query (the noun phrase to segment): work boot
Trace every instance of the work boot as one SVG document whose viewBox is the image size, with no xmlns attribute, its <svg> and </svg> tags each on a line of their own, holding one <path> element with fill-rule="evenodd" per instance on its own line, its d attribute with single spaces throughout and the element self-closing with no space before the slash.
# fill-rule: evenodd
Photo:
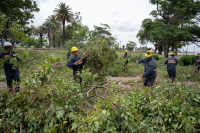
<svg viewBox="0 0 200 133">
<path fill-rule="evenodd" d="M 15 90 L 16 93 L 19 93 L 20 89 L 20 87 L 16 87 Z"/>
<path fill-rule="evenodd" d="M 9 89 L 9 92 L 12 93 L 13 91 L 13 89 Z"/>
</svg>

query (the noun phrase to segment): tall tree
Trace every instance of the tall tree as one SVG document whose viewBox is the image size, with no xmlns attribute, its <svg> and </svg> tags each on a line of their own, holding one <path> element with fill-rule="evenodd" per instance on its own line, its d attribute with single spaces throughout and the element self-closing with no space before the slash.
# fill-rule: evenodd
<svg viewBox="0 0 200 133">
<path fill-rule="evenodd" d="M 42 49 L 43 41 L 43 36 L 46 32 L 46 30 L 44 26 L 40 26 L 35 29 L 35 34 L 37 34 L 40 38 L 40 46 Z"/>
<path fill-rule="evenodd" d="M 126 48 L 131 51 L 134 49 L 136 49 L 134 48 L 138 45 L 135 43 L 136 42 L 130 41 L 126 44 Z"/>
<path fill-rule="evenodd" d="M 60 24 L 57 22 L 56 17 L 55 15 L 50 15 L 52 16 L 47 16 L 49 17 L 45 20 L 50 21 L 53 23 L 54 23 L 54 24 L 56 28 L 55 30 L 53 29 L 51 30 L 53 37 L 53 48 L 55 48 L 55 42 L 56 44 L 55 38 L 55 34 L 58 28 L 59 29 L 60 28 Z"/>
<path fill-rule="evenodd" d="M 72 15 L 71 9 L 68 5 L 64 3 L 61 3 L 57 5 L 58 7 L 57 9 L 56 7 L 54 11 L 56 19 L 57 20 L 62 23 L 63 27 L 63 44 L 65 40 L 65 22 L 68 21 L 66 22 L 71 22 L 73 14 Z"/>
<path fill-rule="evenodd" d="M 1 13 L 5 15 L 8 18 L 6 22 L 4 30 L 3 29 L 2 34 L 5 38 L 7 40 L 9 32 L 9 27 L 13 26 L 12 25 L 12 22 L 16 22 L 22 26 L 31 23 L 29 22 L 33 22 L 29 20 L 34 18 L 34 12 L 38 12 L 39 10 L 35 1 L 31 0 L 1 0 L 0 3 L 0 9 Z M 28 29 L 27 28 L 29 27 L 24 27 L 23 31 L 26 33 Z"/>
<path fill-rule="evenodd" d="M 157 6 L 157 10 L 152 11 L 151 14 L 154 18 L 154 19 L 158 19 L 161 21 L 154 21 L 150 20 L 145 23 L 142 24 L 142 28 L 145 29 L 152 29 L 149 33 L 149 35 L 151 39 L 159 41 L 162 45 L 165 57 L 168 57 L 169 48 L 173 46 L 177 48 L 178 45 L 175 44 L 182 44 L 179 42 L 183 41 L 187 41 L 192 39 L 192 33 L 190 32 L 186 29 L 187 27 L 195 24 L 194 19 L 196 15 L 200 12 L 200 3 L 199 1 L 187 0 L 150 0 L 150 3 Z"/>
<path fill-rule="evenodd" d="M 56 31 L 56 27 L 54 23 L 50 21 L 46 21 L 43 25 L 46 30 L 45 30 L 49 40 L 49 47 L 51 48 L 52 47 L 51 43 L 51 39 L 50 38 L 51 34 L 54 34 L 55 37 L 54 31 L 55 32 Z"/>
</svg>

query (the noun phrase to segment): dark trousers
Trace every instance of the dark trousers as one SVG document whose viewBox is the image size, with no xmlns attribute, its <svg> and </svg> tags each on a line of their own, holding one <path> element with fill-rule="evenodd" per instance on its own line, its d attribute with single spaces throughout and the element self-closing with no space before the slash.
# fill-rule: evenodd
<svg viewBox="0 0 200 133">
<path fill-rule="evenodd" d="M 153 86 L 154 82 L 156 78 L 145 78 L 144 82 L 144 86 L 149 86 L 147 87 Z"/>
<path fill-rule="evenodd" d="M 171 80 L 172 83 L 175 79 L 176 77 L 176 70 L 167 70 L 168 72 L 169 77 Z"/>
<path fill-rule="evenodd" d="M 82 81 L 81 74 L 83 73 L 80 71 L 75 71 L 73 75 L 74 77 L 75 82 L 80 84 L 81 86 Z M 80 75 L 76 73 L 80 72 Z"/>
<path fill-rule="evenodd" d="M 12 80 L 14 80 L 16 82 L 20 82 L 20 73 L 19 69 L 4 69 L 4 70 L 6 77 L 7 81 L 7 85 L 10 89 L 12 86 Z"/>
<path fill-rule="evenodd" d="M 124 71 L 125 73 L 125 69 L 127 68 L 127 65 L 129 61 L 127 60 L 125 63 L 123 72 Z"/>
</svg>

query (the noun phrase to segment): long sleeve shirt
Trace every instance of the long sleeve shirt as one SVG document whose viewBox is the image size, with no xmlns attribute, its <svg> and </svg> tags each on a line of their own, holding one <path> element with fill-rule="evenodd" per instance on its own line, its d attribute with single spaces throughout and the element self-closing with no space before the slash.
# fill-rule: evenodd
<svg viewBox="0 0 200 133">
<path fill-rule="evenodd" d="M 124 58 L 128 58 L 128 56 L 127 51 L 124 55 Z"/>
<path fill-rule="evenodd" d="M 137 62 L 141 63 L 145 63 L 145 74 L 144 72 L 143 77 L 148 78 L 156 78 L 157 77 L 156 64 L 155 60 L 152 58 L 149 60 L 148 60 L 145 58 L 142 59 Z"/>
<path fill-rule="evenodd" d="M 73 71 L 73 75 L 75 76 L 78 70 L 79 71 L 81 72 L 82 68 L 83 70 L 83 65 L 87 64 L 86 63 L 86 59 L 83 59 L 80 63 L 79 65 L 75 65 L 74 63 L 79 61 L 79 60 L 82 58 L 78 57 L 77 58 L 73 56 L 70 60 L 67 66 L 70 67 L 72 67 Z"/>
<path fill-rule="evenodd" d="M 167 59 L 164 64 L 167 65 L 167 70 L 176 70 L 176 66 L 178 62 L 178 59 L 174 57 L 171 57 Z"/>
<path fill-rule="evenodd" d="M 11 51 L 10 53 L 3 52 L 0 54 L 2 58 L 6 61 L 4 64 L 4 69 L 14 69 L 18 69 L 18 67 L 15 67 L 13 68 L 13 64 L 11 63 L 10 62 L 9 58 L 15 58 L 18 60 L 16 61 L 20 61 L 22 60 L 18 57 L 17 56 L 15 51 Z"/>
<path fill-rule="evenodd" d="M 200 58 L 197 58 L 195 62 L 195 65 L 200 65 Z"/>
</svg>

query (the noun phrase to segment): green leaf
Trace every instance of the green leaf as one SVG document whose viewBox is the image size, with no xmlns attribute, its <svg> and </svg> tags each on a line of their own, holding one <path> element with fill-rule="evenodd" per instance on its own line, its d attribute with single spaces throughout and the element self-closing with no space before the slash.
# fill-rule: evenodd
<svg viewBox="0 0 200 133">
<path fill-rule="evenodd" d="M 106 114 L 106 110 L 104 110 L 103 109 L 102 114 Z"/>
<path fill-rule="evenodd" d="M 97 121 L 95 121 L 95 126 L 98 130 L 99 126 L 99 122 Z"/>
<path fill-rule="evenodd" d="M 71 124 L 73 125 L 72 128 L 72 129 L 76 129 L 78 125 L 76 124 Z"/>
</svg>

